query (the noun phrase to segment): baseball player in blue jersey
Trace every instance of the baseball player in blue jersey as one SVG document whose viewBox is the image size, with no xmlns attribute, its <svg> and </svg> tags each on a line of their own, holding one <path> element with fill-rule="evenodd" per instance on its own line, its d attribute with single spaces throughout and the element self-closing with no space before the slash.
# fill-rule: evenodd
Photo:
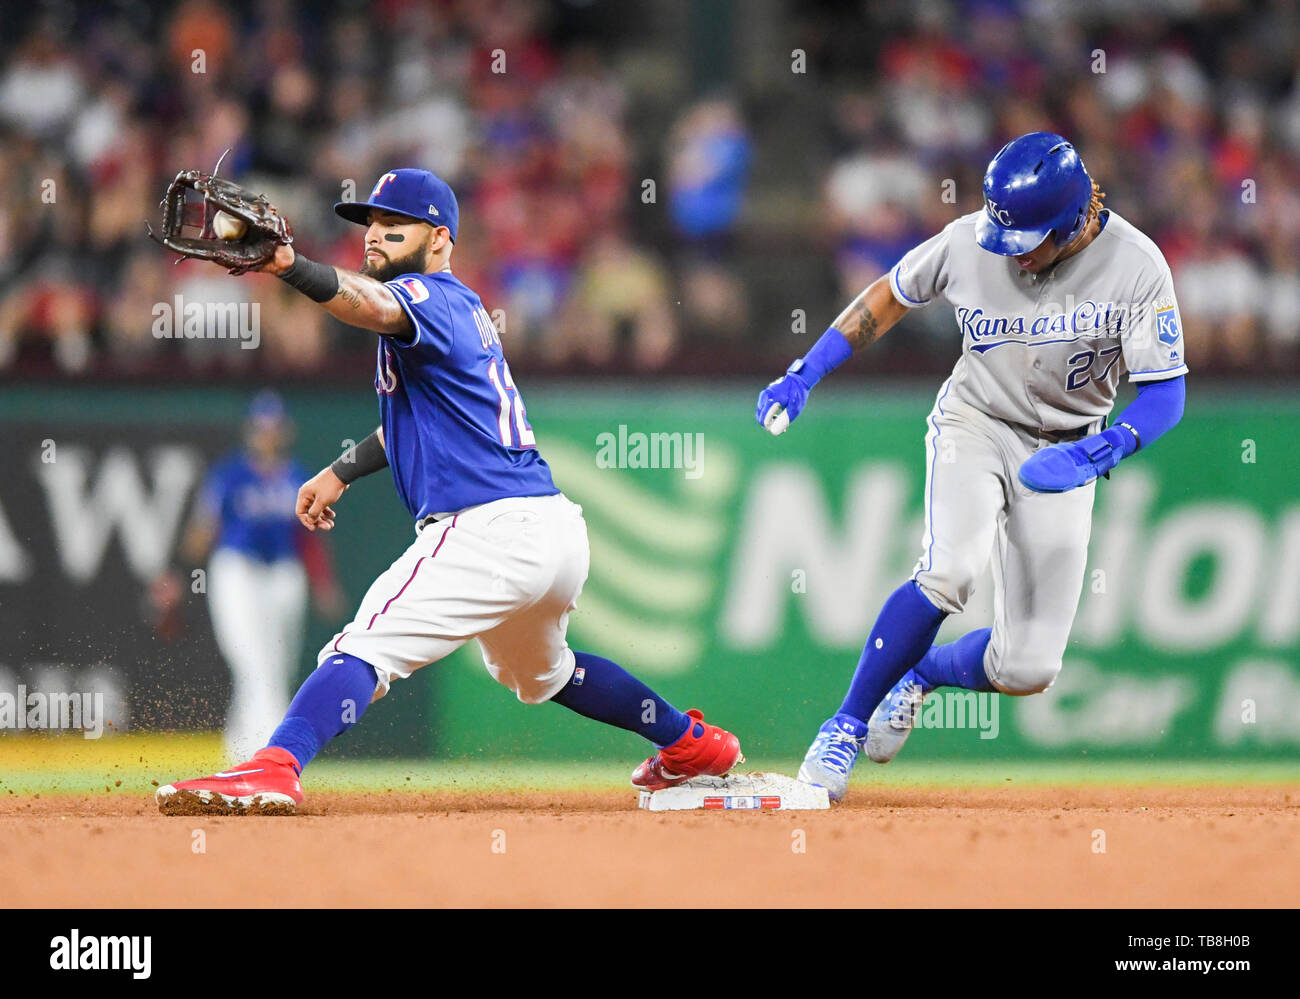
<svg viewBox="0 0 1300 999">
<path fill-rule="evenodd" d="M 1182 416 L 1186 367 L 1171 273 L 1156 244 L 1104 204 L 1074 145 L 1055 133 L 1034 132 L 1009 142 L 989 163 L 984 180 L 984 210 L 961 217 L 914 249 L 849 305 L 809 352 L 759 394 L 756 419 L 773 434 L 781 434 L 800 413 L 813 386 L 832 369 L 888 331 L 909 310 L 943 297 L 952 305 L 963 336 L 963 352 L 928 417 L 924 538 L 913 576 L 889 597 L 875 622 L 840 709 L 820 727 L 798 775 L 842 799 L 855 761 L 864 747 L 874 762 L 889 762 L 907 740 L 923 697 L 940 685 L 1023 696 L 1047 690 L 1059 672 L 1082 588 L 1096 479 L 1173 427 Z M 933 644 L 942 621 L 963 607 L 992 558 L 995 622 L 948 644 Z M 1105 427 L 1123 373 L 1139 392 L 1111 427 Z"/>
<path fill-rule="evenodd" d="M 310 581 L 320 609 L 335 612 L 341 599 L 331 570 L 317 540 L 302 532 L 292 510 L 297 490 L 307 470 L 286 451 L 293 428 L 280 398 L 266 391 L 253 399 L 244 428 L 244 447 L 221 458 L 212 466 L 200 490 L 180 549 L 193 565 L 207 560 L 206 589 L 214 636 L 232 676 L 232 699 L 226 716 L 225 739 L 227 752 L 235 759 L 248 757 L 285 711 L 301 653 Z"/>
<path fill-rule="evenodd" d="M 588 573 L 589 549 L 582 511 L 559 491 L 538 448 L 496 330 L 478 296 L 453 275 L 450 262 L 458 230 L 458 205 L 449 185 L 428 171 L 398 168 L 381 176 L 367 201 L 338 203 L 337 215 L 365 227 L 363 269 L 358 273 L 320 264 L 283 245 L 262 269 L 278 276 L 345 322 L 378 334 L 375 379 L 380 411 L 380 428 L 300 487 L 295 513 L 308 530 L 331 530 L 335 505 L 353 480 L 389 466 L 398 493 L 416 522 L 416 540 L 371 586 L 354 617 L 320 651 L 317 668 L 302 686 L 264 749 L 226 772 L 161 787 L 156 796 L 163 812 L 290 813 L 303 801 L 299 775 L 326 742 L 347 730 L 390 685 L 475 639 L 489 673 L 525 703 L 557 702 L 577 713 L 637 733 L 658 747 L 632 774 L 633 785 L 651 790 L 672 786 L 694 776 L 725 774 L 742 759 L 738 739 L 693 711 L 682 713 L 612 661 L 568 648 L 565 629 Z"/>
</svg>

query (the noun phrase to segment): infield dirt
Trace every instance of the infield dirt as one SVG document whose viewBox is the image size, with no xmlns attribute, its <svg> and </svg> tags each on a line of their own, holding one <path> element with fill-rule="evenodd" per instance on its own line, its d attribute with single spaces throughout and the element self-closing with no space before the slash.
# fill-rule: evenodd
<svg viewBox="0 0 1300 999">
<path fill-rule="evenodd" d="M 847 803 L 828 812 L 648 813 L 637 809 L 633 792 L 316 793 L 295 817 L 198 818 L 161 816 L 147 795 L 0 795 L 0 896 L 7 907 L 681 906 L 912 907 L 1290 907 L 1300 902 L 1300 784 L 1250 787 L 959 789 L 854 789 Z"/>
</svg>

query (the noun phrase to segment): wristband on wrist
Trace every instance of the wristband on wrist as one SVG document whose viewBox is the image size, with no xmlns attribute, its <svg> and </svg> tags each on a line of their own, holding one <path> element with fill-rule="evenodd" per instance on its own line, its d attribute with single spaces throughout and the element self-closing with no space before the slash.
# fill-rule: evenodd
<svg viewBox="0 0 1300 999">
<path fill-rule="evenodd" d="M 385 449 L 379 438 L 379 433 L 377 429 L 359 443 L 348 449 L 329 466 L 335 475 L 346 485 L 356 480 L 389 466 Z"/>
<path fill-rule="evenodd" d="M 841 332 L 832 325 L 805 355 L 790 366 L 788 372 L 800 375 L 811 387 L 853 355 L 853 349 Z"/>
<path fill-rule="evenodd" d="M 1135 442 L 1135 450 L 1139 450 L 1142 446 L 1141 437 L 1137 430 L 1130 424 L 1126 422 L 1119 422 L 1116 426 L 1126 428 L 1132 435 Z"/>
<path fill-rule="evenodd" d="M 339 285 L 337 272 L 332 266 L 313 261 L 301 254 L 296 254 L 293 264 L 279 276 L 285 282 L 318 303 L 327 302 L 337 294 Z"/>
</svg>

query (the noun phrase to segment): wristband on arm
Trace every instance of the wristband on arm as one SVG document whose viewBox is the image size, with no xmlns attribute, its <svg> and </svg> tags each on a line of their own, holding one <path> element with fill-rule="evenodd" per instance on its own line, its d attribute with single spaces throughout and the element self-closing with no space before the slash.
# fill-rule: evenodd
<svg viewBox="0 0 1300 999">
<path fill-rule="evenodd" d="M 1119 420 L 1094 437 L 1082 442 L 1100 475 L 1106 476 L 1120 461 L 1153 442 L 1170 429 L 1181 419 L 1185 397 L 1185 388 L 1182 375 L 1172 379 L 1139 384 L 1138 396 L 1120 415 Z M 1096 443 L 1097 453 L 1088 448 L 1088 441 L 1105 442 L 1110 449 Z"/>
<path fill-rule="evenodd" d="M 830 326 L 803 358 L 797 360 L 787 369 L 788 373 L 797 374 L 812 387 L 827 374 L 852 356 L 853 349 L 841 332 L 836 327 Z"/>
<path fill-rule="evenodd" d="M 311 260 L 301 254 L 295 254 L 294 263 L 279 276 L 285 282 L 318 303 L 324 303 L 335 297 L 339 287 L 338 274 L 334 267 Z"/>
<path fill-rule="evenodd" d="M 387 455 L 377 429 L 359 443 L 348 449 L 330 465 L 331 469 L 344 484 L 349 484 L 356 480 L 389 466 Z"/>
<path fill-rule="evenodd" d="M 1141 437 L 1137 429 L 1130 424 L 1122 421 L 1115 424 L 1115 427 L 1128 430 L 1132 436 L 1135 443 L 1135 451 L 1141 449 L 1142 444 Z"/>
<path fill-rule="evenodd" d="M 1147 447 L 1180 421 L 1185 403 L 1185 388 L 1184 375 L 1173 378 L 1139 384 L 1137 398 L 1122 411 L 1114 424 L 1102 433 L 1121 452 L 1121 457 L 1126 457 L 1143 447 Z"/>
</svg>

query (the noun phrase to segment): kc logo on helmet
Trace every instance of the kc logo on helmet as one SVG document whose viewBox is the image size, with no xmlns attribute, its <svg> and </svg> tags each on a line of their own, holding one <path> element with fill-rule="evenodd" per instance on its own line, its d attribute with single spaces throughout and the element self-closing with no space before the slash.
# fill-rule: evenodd
<svg viewBox="0 0 1300 999">
<path fill-rule="evenodd" d="M 999 224 L 1005 226 L 1009 226 L 1013 225 L 1013 220 L 1010 214 L 1006 209 L 1000 208 L 996 202 L 990 199 L 986 199 L 986 210 L 990 216 Z"/>
</svg>

